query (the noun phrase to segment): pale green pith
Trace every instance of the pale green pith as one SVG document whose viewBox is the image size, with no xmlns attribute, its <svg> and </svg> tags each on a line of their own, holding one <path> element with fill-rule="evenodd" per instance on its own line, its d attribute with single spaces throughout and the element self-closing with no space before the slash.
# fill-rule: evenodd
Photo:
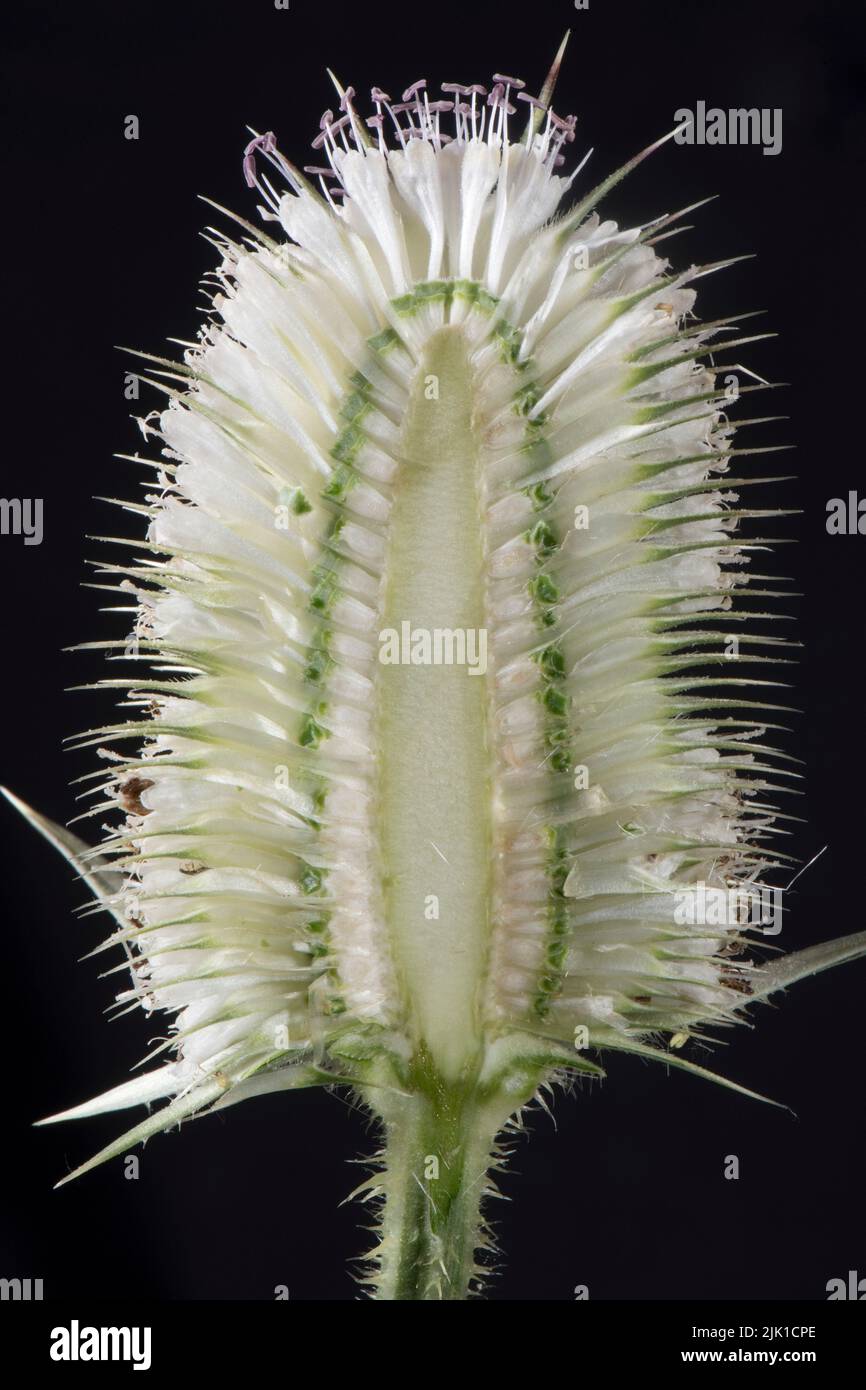
<svg viewBox="0 0 866 1390">
<path fill-rule="evenodd" d="M 379 825 L 387 923 L 413 1043 L 426 1045 L 432 1062 L 446 1079 L 455 1080 L 476 1061 L 480 1045 L 479 994 L 488 952 L 491 855 L 489 750 L 486 675 L 471 674 L 467 665 L 380 664 L 376 676 L 381 759 Z M 483 539 L 472 416 L 471 372 L 462 334 L 450 327 L 432 337 L 415 380 L 402 435 L 402 463 L 392 516 L 386 574 L 383 628 L 398 630 L 408 621 L 413 629 L 484 630 Z"/>
</svg>

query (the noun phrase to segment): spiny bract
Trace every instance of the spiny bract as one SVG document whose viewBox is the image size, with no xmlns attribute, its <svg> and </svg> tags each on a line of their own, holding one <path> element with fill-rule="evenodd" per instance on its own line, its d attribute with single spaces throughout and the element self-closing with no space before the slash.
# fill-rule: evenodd
<svg viewBox="0 0 866 1390">
<path fill-rule="evenodd" d="M 769 847 L 781 757 L 765 744 L 768 682 L 738 673 L 773 656 L 779 641 L 743 631 L 777 591 L 747 563 L 766 538 L 736 539 L 741 519 L 777 515 L 737 506 L 737 450 L 708 353 L 740 344 L 730 321 L 698 322 L 691 284 L 715 265 L 673 272 L 657 250 L 679 213 L 625 231 L 594 211 L 601 197 L 656 144 L 565 212 L 561 205 L 578 173 L 558 173 L 576 129 L 549 106 L 558 63 L 537 99 L 504 74 L 487 87 L 445 84 L 438 100 L 418 81 L 397 102 L 375 87 L 366 120 L 348 88 L 313 142 L 328 161 L 301 174 L 278 151 L 271 133 L 251 140 L 244 165 L 275 238 L 242 221 L 237 242 L 219 234 L 214 315 L 179 365 L 152 358 L 169 404 L 143 427 L 163 443 L 136 564 L 103 567 L 138 606 L 133 640 L 98 645 L 152 667 L 151 678 L 111 681 L 143 715 L 86 735 L 105 760 L 94 816 L 123 813 L 98 852 L 27 812 L 84 873 L 129 957 L 133 979 L 118 1004 L 176 1015 L 162 1064 L 54 1120 L 169 1100 L 77 1173 L 196 1113 L 295 1086 L 349 1082 L 383 1122 L 387 1142 L 371 1192 L 383 1205 L 369 1276 L 379 1298 L 463 1298 L 478 1287 L 486 1235 L 479 1209 L 498 1136 L 547 1080 L 601 1070 L 585 1054 L 619 1048 L 696 1071 L 680 1048 L 785 983 L 866 951 L 866 933 L 761 965 L 742 956 L 754 924 L 675 910 L 685 892 L 753 892 L 783 859 Z M 411 642 L 409 659 L 381 660 L 385 632 Z M 474 670 L 459 661 L 461 635 L 487 654 Z M 255 166 L 264 156 L 290 189 L 282 194 Z M 729 628 L 744 648 L 735 669 L 725 658 Z M 444 634 L 446 656 L 430 660 L 430 634 Z M 758 607 L 731 611 L 739 590 Z"/>
</svg>

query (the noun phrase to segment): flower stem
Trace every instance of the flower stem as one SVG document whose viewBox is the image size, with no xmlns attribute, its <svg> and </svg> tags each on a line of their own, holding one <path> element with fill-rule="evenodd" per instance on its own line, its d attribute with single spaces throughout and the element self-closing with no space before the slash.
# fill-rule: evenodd
<svg viewBox="0 0 866 1390">
<path fill-rule="evenodd" d="M 387 1130 L 380 1187 L 385 1197 L 379 1245 L 373 1254 L 379 1266 L 376 1297 L 387 1301 L 466 1300 L 480 1271 L 475 1254 L 486 1238 L 480 1204 L 489 1189 L 487 1177 L 497 1133 L 507 1118 L 514 1101 L 493 1103 L 477 1089 L 477 1068 L 465 1073 L 456 1081 L 445 1081 L 432 1065 L 429 1052 L 422 1046 L 410 1067 L 410 1094 L 391 1092 L 384 1102 L 380 1091 L 375 1102 Z"/>
</svg>

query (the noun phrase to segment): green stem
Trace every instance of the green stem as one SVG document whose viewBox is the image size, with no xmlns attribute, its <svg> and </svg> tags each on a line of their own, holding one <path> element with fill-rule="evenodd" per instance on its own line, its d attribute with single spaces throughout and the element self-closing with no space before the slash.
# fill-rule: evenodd
<svg viewBox="0 0 866 1390">
<path fill-rule="evenodd" d="M 376 1297 L 383 1300 L 463 1300 L 475 1293 L 485 1268 L 476 1261 L 477 1252 L 489 1244 L 483 1203 L 486 1196 L 496 1194 L 487 1172 L 499 1156 L 497 1137 L 538 1092 L 540 1085 L 567 1070 L 603 1076 L 598 1066 L 564 1046 L 540 1042 L 534 1035 L 515 1030 L 484 1041 L 471 1066 L 467 1065 L 456 1080 L 445 1076 L 437 1066 L 431 1050 L 422 1044 L 407 1067 L 384 1053 L 367 1065 L 367 1085 L 359 1087 L 365 1101 L 383 1122 L 386 1136 L 381 1177 L 368 1191 L 384 1198 L 379 1243 L 370 1256 L 376 1268 Z"/>
<path fill-rule="evenodd" d="M 396 1301 L 466 1300 L 477 1272 L 476 1251 L 485 1242 L 481 1206 L 488 1184 L 487 1175 L 497 1132 L 504 1122 L 511 1105 L 492 1105 L 479 1094 L 476 1068 L 454 1081 L 445 1081 L 432 1065 L 429 1053 L 423 1047 L 411 1065 L 406 1093 L 391 1093 L 384 1106 L 381 1093 L 375 1098 L 386 1128 L 382 1186 L 385 1196 L 380 1245 L 374 1254 L 379 1266 L 377 1298 Z"/>
</svg>

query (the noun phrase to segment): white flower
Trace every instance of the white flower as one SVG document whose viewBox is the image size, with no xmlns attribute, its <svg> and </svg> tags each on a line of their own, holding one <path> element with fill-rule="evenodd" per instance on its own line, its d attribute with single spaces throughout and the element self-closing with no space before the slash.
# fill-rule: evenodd
<svg viewBox="0 0 866 1390">
<path fill-rule="evenodd" d="M 149 674 L 118 682 L 141 715 L 86 736 L 106 753 L 94 818 L 119 809 L 122 822 L 97 851 L 28 813 L 86 874 L 133 966 L 118 1005 L 172 1014 L 174 1030 L 157 1066 L 56 1120 L 163 1099 L 168 1102 L 77 1172 L 188 1116 L 268 1091 L 350 1081 L 386 1125 L 382 1238 L 376 1253 L 379 1297 L 464 1297 L 477 1272 L 478 1206 L 495 1136 L 550 1077 L 599 1070 L 582 1050 L 622 1049 L 701 1072 L 679 1049 L 790 981 L 866 952 L 866 933 L 761 964 L 747 956 L 750 924 L 703 922 L 675 907 L 694 884 L 727 892 L 762 884 L 785 860 L 767 844 L 784 760 L 765 742 L 776 701 L 753 662 L 774 658 L 779 641 L 749 636 L 741 594 L 763 611 L 770 592 L 747 564 L 762 535 L 740 539 L 739 520 L 763 515 L 737 503 L 731 460 L 733 429 L 706 355 L 739 344 L 730 320 L 703 325 L 693 316 L 694 282 L 717 266 L 672 270 L 660 249 L 679 213 L 625 231 L 596 211 L 600 199 L 637 160 L 571 206 L 563 202 L 580 170 L 565 172 L 576 125 L 550 108 L 556 66 L 539 99 L 503 75 L 488 87 L 414 84 L 398 102 L 375 88 L 366 119 L 351 88 L 322 120 L 312 184 L 278 152 L 271 134 L 252 140 L 244 164 L 274 238 L 243 222 L 236 242 L 219 233 L 214 315 L 180 365 L 154 361 L 170 398 L 157 426 L 163 447 L 135 564 L 108 567 L 139 606 L 133 653 Z M 378 634 L 413 629 L 484 631 L 491 665 L 482 681 L 455 665 L 380 664 Z M 733 627 L 742 646 L 738 665 L 725 660 L 725 634 Z M 257 167 L 265 157 L 290 190 L 281 194 Z"/>
</svg>

